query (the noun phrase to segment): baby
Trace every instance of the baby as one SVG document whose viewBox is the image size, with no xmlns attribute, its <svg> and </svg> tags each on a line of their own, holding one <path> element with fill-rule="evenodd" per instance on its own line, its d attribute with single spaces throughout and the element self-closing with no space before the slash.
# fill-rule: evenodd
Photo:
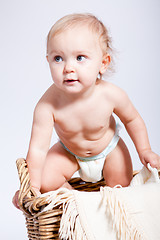
<svg viewBox="0 0 160 240">
<path fill-rule="evenodd" d="M 28 166 L 32 187 L 38 194 L 57 189 L 61 187 L 71 187 L 68 183 L 74 173 L 79 170 L 79 174 L 83 180 L 91 182 L 96 182 L 104 177 L 106 185 L 113 187 L 118 184 L 124 186 L 128 186 L 132 178 L 133 172 L 131 158 L 128 150 L 125 144 L 119 135 L 119 126 L 114 119 L 113 112 L 118 116 L 124 125 L 134 144 L 139 155 L 140 160 L 146 166 L 148 162 L 153 167 L 160 168 L 160 157 L 151 150 L 146 128 L 144 122 L 126 94 L 123 90 L 111 83 L 102 80 L 102 75 L 109 70 L 112 60 L 111 56 L 112 52 L 110 40 L 107 29 L 96 17 L 90 14 L 72 14 L 64 17 L 54 24 L 48 35 L 47 42 L 47 57 L 53 81 L 54 82 L 45 93 L 39 101 L 35 108 L 31 138 L 28 153 L 26 158 Z M 49 149 L 53 128 L 55 128 L 60 140 Z"/>
</svg>

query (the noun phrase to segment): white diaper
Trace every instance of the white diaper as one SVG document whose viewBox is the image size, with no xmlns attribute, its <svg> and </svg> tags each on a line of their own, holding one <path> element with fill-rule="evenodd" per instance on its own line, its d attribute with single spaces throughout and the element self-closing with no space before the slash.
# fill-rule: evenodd
<svg viewBox="0 0 160 240">
<path fill-rule="evenodd" d="M 102 179 L 103 177 L 102 172 L 104 164 L 106 157 L 104 157 L 102 158 L 97 160 L 89 161 L 82 161 L 78 159 L 77 160 L 79 164 L 80 167 L 79 174 L 82 180 L 83 180 L 87 182 L 96 182 Z"/>
<path fill-rule="evenodd" d="M 75 156 L 78 162 L 80 167 L 79 172 L 81 179 L 87 182 L 95 182 L 100 181 L 103 177 L 103 168 L 106 157 L 116 146 L 119 140 L 119 130 L 120 126 L 118 125 L 117 124 L 115 134 L 113 138 L 107 147 L 99 154 L 95 156 L 83 158 L 81 157 Z"/>
<path fill-rule="evenodd" d="M 119 136 L 120 125 L 118 124 L 117 123 L 115 134 L 113 138 L 107 147 L 99 154 L 94 156 L 88 157 L 82 157 L 78 156 L 72 152 L 60 141 L 60 142 L 65 149 L 72 154 L 76 158 L 78 162 L 80 167 L 79 172 L 81 179 L 87 182 L 95 182 L 100 181 L 103 177 L 103 168 L 106 157 L 116 146 L 118 142 L 120 137 Z"/>
</svg>

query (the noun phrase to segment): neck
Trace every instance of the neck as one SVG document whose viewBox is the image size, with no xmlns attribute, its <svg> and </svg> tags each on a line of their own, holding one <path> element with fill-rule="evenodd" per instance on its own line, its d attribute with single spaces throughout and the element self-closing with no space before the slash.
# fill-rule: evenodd
<svg viewBox="0 0 160 240">
<path fill-rule="evenodd" d="M 93 94 L 95 90 L 96 85 L 94 85 L 88 89 L 85 89 L 85 91 L 82 91 L 78 93 L 69 94 L 71 93 L 66 93 L 66 98 L 70 101 L 80 101 L 78 100 L 83 101 L 84 99 L 84 101 L 90 98 Z"/>
<path fill-rule="evenodd" d="M 66 103 L 69 102 L 83 101 L 84 99 L 84 101 L 90 98 L 93 94 L 95 90 L 95 88 L 97 84 L 94 84 L 94 85 L 83 91 L 76 93 L 71 93 L 63 91 L 59 89 L 57 89 L 57 92 L 59 92 L 59 96 L 60 94 Z"/>
</svg>

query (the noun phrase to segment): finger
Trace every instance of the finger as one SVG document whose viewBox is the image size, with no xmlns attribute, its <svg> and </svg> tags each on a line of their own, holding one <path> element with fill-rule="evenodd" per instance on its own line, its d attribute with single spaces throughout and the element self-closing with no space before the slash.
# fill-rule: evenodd
<svg viewBox="0 0 160 240">
<path fill-rule="evenodd" d="M 18 200 L 19 191 L 17 191 L 14 196 L 12 200 L 13 205 L 18 209 L 20 209 L 19 203 Z"/>
</svg>

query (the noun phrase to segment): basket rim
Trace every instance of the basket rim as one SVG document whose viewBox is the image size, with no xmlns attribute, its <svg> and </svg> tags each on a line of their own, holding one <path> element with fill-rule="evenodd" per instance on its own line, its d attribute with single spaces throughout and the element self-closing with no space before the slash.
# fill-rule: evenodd
<svg viewBox="0 0 160 240">
<path fill-rule="evenodd" d="M 18 198 L 20 208 L 26 215 L 31 216 L 38 213 L 41 208 L 49 204 L 48 197 L 44 197 L 43 194 L 39 196 L 37 196 L 31 186 L 27 163 L 25 159 L 23 158 L 19 158 L 16 162 L 19 177 L 20 183 L 19 197 Z M 89 192 L 98 191 L 100 190 L 100 187 L 102 187 L 106 186 L 104 179 L 103 179 L 98 182 L 92 183 L 83 181 L 80 177 L 74 177 L 68 182 L 72 185 L 73 189 L 80 191 L 85 191 Z M 134 177 L 139 171 L 137 170 L 132 172 Z M 160 169 L 159 171 L 159 176 L 160 174 Z"/>
</svg>

